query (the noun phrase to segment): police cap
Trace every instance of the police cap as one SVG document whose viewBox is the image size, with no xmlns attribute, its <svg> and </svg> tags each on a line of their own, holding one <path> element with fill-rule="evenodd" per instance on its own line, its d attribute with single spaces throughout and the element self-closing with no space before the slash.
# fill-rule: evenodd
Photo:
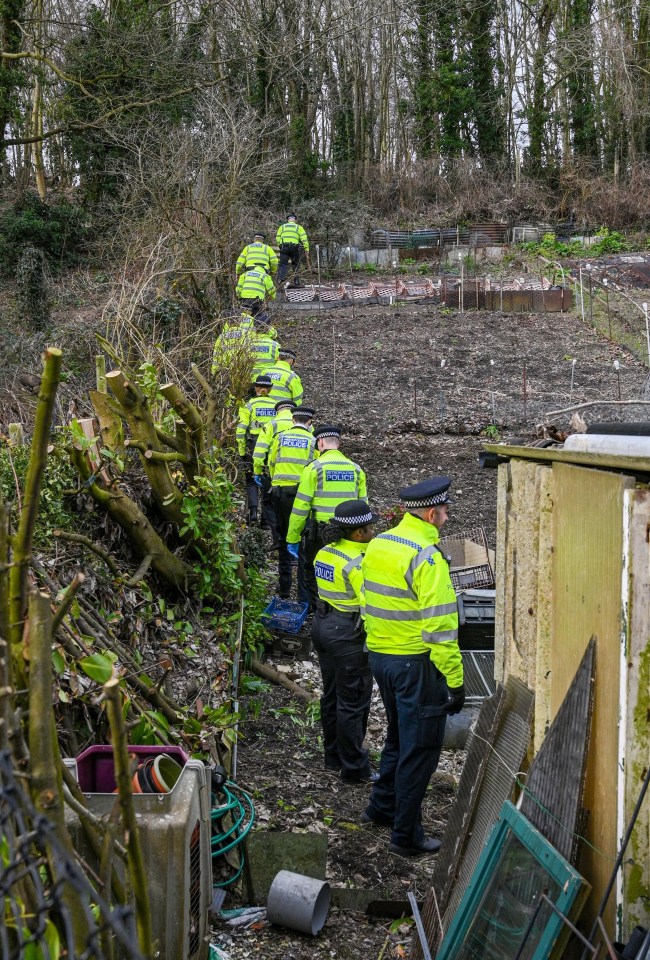
<svg viewBox="0 0 650 960">
<path fill-rule="evenodd" d="M 295 408 L 293 412 L 293 417 L 296 418 L 307 419 L 311 419 L 315 416 L 316 412 L 314 408 L 302 405 Z"/>
<path fill-rule="evenodd" d="M 296 220 L 296 214 L 292 212 L 291 212 L 287 214 L 287 219 L 290 220 Z"/>
<path fill-rule="evenodd" d="M 259 239 L 264 240 L 266 239 L 265 234 L 261 231 L 256 231 L 253 235 L 253 239 Z"/>
<path fill-rule="evenodd" d="M 373 512 L 368 504 L 365 500 L 347 500 L 337 505 L 334 512 L 333 522 L 340 524 L 348 529 L 355 529 L 380 520 L 380 515 Z"/>
<path fill-rule="evenodd" d="M 314 439 L 316 440 L 328 437 L 333 437 L 339 439 L 341 436 L 341 428 L 331 424 L 324 424 L 316 429 L 314 432 Z"/>
<path fill-rule="evenodd" d="M 297 406 L 295 402 L 288 398 L 282 398 L 275 403 L 274 407 L 277 413 L 278 412 L 283 409 L 289 409 L 294 410 Z"/>
<path fill-rule="evenodd" d="M 273 386 L 273 382 L 270 376 L 261 374 L 256 377 L 254 381 L 254 385 L 258 387 L 267 387 L 271 388 Z"/>
<path fill-rule="evenodd" d="M 295 360 L 297 357 L 296 353 L 292 349 L 285 347 L 281 347 L 279 351 L 279 357 L 286 357 Z"/>
<path fill-rule="evenodd" d="M 399 490 L 399 497 L 406 507 L 421 507 L 436 506 L 453 502 L 448 495 L 448 491 L 453 479 L 447 476 L 432 478 Z"/>
</svg>

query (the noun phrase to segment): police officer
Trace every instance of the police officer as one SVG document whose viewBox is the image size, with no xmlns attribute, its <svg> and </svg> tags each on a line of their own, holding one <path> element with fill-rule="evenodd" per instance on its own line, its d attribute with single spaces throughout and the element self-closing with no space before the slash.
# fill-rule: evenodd
<svg viewBox="0 0 650 960">
<path fill-rule="evenodd" d="M 247 270 L 260 266 L 271 276 L 276 273 L 278 265 L 278 258 L 273 248 L 265 242 L 265 235 L 258 231 L 253 236 L 253 243 L 246 245 L 237 260 L 236 265 L 236 275 L 238 276 Z"/>
<path fill-rule="evenodd" d="M 309 242 L 304 228 L 298 224 L 295 214 L 291 213 L 287 216 L 287 221 L 278 228 L 276 236 L 276 242 L 280 251 L 279 268 L 277 276 L 278 284 L 283 284 L 288 271 L 289 260 L 294 270 L 293 286 L 299 286 L 298 269 L 302 253 L 304 252 L 309 266 Z"/>
<path fill-rule="evenodd" d="M 396 527 L 375 537 L 368 546 L 362 562 L 364 586 L 367 640 L 371 668 L 386 710 L 387 732 L 380 763 L 380 774 L 361 822 L 392 826 L 390 851 L 407 857 L 438 851 L 441 842 L 425 836 L 421 822 L 421 806 L 431 776 L 437 767 L 444 734 L 446 715 L 459 713 L 464 703 L 463 664 L 458 645 L 458 617 L 456 597 L 450 577 L 447 559 L 438 546 L 439 533 L 448 516 L 450 477 L 437 477 L 399 491 L 407 512 Z"/>
<path fill-rule="evenodd" d="M 257 315 L 254 319 L 254 331 L 251 341 L 251 350 L 254 362 L 253 371 L 254 376 L 262 373 L 266 375 L 269 367 L 275 367 L 279 359 L 280 345 L 276 339 L 277 331 L 269 323 L 268 314 L 264 313 Z"/>
<path fill-rule="evenodd" d="M 243 305 L 247 307 L 251 304 L 262 304 L 266 300 L 276 300 L 276 293 L 275 286 L 271 277 L 261 265 L 247 270 L 240 275 L 236 287 L 236 294 Z"/>
<path fill-rule="evenodd" d="M 302 406 L 294 409 L 292 416 L 293 426 L 287 430 L 277 434 L 271 445 L 268 458 L 271 481 L 271 490 L 275 512 L 278 543 L 278 570 L 279 574 L 278 593 L 281 598 L 290 598 L 292 575 L 292 558 L 287 549 L 287 533 L 295 496 L 302 474 L 315 455 L 316 442 L 310 428 L 315 411 L 310 407 Z"/>
<path fill-rule="evenodd" d="M 317 594 L 313 563 L 316 554 L 323 544 L 322 533 L 325 524 L 332 519 L 336 506 L 347 499 L 365 499 L 367 495 L 366 476 L 361 467 L 339 451 L 341 432 L 339 427 L 327 424 L 320 427 L 314 431 L 319 458 L 311 463 L 302 474 L 291 515 L 287 539 L 288 551 L 296 558 L 300 556 L 299 546 L 302 536 L 302 563 L 299 567 L 299 599 L 315 607 Z"/>
<path fill-rule="evenodd" d="M 263 476 L 271 444 L 277 434 L 293 427 L 293 419 L 292 414 L 297 405 L 291 400 L 287 398 L 274 403 L 275 415 L 264 427 L 257 439 L 253 453 L 253 464 L 255 476 Z"/>
<path fill-rule="evenodd" d="M 317 607 L 312 626 L 312 641 L 318 656 L 323 685 L 320 716 L 323 733 L 325 768 L 341 770 L 341 779 L 346 782 L 372 781 L 378 777 L 370 769 L 367 750 L 363 746 L 369 713 L 372 688 L 372 675 L 364 648 L 365 632 L 362 619 L 364 603 L 361 564 L 366 547 L 373 536 L 373 525 L 379 518 L 364 500 L 348 500 L 336 506 L 333 519 L 325 536 L 327 542 L 316 554 L 314 566 L 318 591 Z"/>
<path fill-rule="evenodd" d="M 287 397 L 292 399 L 298 406 L 303 400 L 303 387 L 300 377 L 292 370 L 297 356 L 294 351 L 286 347 L 280 346 L 279 355 L 277 363 L 267 368 L 265 372 L 272 378 L 273 385 L 270 395 L 272 399 L 276 400 Z"/>
<path fill-rule="evenodd" d="M 239 416 L 236 432 L 236 440 L 239 456 L 243 459 L 248 507 L 248 519 L 250 523 L 257 521 L 259 501 L 257 485 L 254 478 L 252 456 L 256 440 L 265 424 L 273 418 L 275 414 L 274 404 L 267 398 L 273 383 L 268 376 L 258 375 L 254 382 L 255 396 L 240 406 Z"/>
<path fill-rule="evenodd" d="M 254 333 L 254 321 L 252 316 L 248 313 L 243 312 L 239 315 L 226 319 L 221 332 L 217 338 L 214 345 L 211 371 L 214 375 L 238 362 L 239 358 L 246 361 L 252 356 L 251 352 L 252 340 Z"/>
</svg>

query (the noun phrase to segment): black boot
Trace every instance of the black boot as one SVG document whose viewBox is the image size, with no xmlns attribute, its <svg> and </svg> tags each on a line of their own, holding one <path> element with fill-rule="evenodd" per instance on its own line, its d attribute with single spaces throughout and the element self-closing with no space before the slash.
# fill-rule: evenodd
<svg viewBox="0 0 650 960">
<path fill-rule="evenodd" d="M 258 512 L 257 507 L 250 507 L 248 517 L 248 523 L 253 524 L 257 522 L 258 516 Z"/>
</svg>

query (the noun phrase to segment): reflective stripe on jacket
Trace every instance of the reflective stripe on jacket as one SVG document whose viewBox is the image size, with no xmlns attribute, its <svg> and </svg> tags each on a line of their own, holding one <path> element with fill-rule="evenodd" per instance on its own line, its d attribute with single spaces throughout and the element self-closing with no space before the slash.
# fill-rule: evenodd
<svg viewBox="0 0 650 960">
<path fill-rule="evenodd" d="M 361 569 L 361 563 L 367 544 L 362 544 L 342 538 L 320 549 L 314 558 L 314 567 L 319 598 L 326 601 L 336 609 L 347 612 L 363 612 L 363 579 Z"/>
<path fill-rule="evenodd" d="M 300 378 L 292 369 L 286 361 L 279 359 L 277 363 L 265 370 L 265 374 L 271 377 L 273 384 L 269 396 L 275 401 L 282 399 L 292 399 L 298 406 L 302 401 L 304 392 Z"/>
<path fill-rule="evenodd" d="M 315 456 L 315 449 L 316 443 L 309 429 L 305 427 L 296 425 L 277 435 L 271 445 L 268 460 L 272 486 L 293 486 L 298 484 L 305 469 Z"/>
<path fill-rule="evenodd" d="M 246 451 L 246 441 L 250 438 L 256 439 L 266 424 L 275 417 L 276 413 L 274 406 L 267 395 L 254 397 L 241 406 L 239 412 L 239 418 L 236 430 L 236 440 L 239 454 L 243 456 Z"/>
<path fill-rule="evenodd" d="M 336 506 L 345 500 L 358 499 L 366 499 L 367 494 L 365 473 L 360 466 L 349 459 L 338 450 L 325 450 L 318 459 L 312 462 L 302 475 L 291 514 L 286 543 L 296 543 L 300 541 L 303 529 L 308 517 L 312 512 L 316 521 L 325 522 L 331 520 Z"/>
<path fill-rule="evenodd" d="M 224 326 L 221 333 L 216 339 L 213 351 L 213 357 L 211 370 L 213 374 L 220 368 L 230 365 L 234 357 L 244 351 L 250 351 L 254 331 L 253 318 L 244 313 L 241 318 L 233 322 L 227 322 Z"/>
<path fill-rule="evenodd" d="M 276 272 L 278 265 L 278 257 L 272 247 L 265 243 L 256 241 L 245 246 L 237 260 L 236 265 L 236 272 L 238 276 L 244 271 L 259 266 L 263 266 L 267 273 L 272 274 Z"/>
<path fill-rule="evenodd" d="M 302 245 L 305 251 L 309 252 L 309 244 L 306 232 L 303 227 L 294 222 L 287 222 L 278 228 L 276 236 L 276 243 L 281 247 L 284 245 Z"/>
<path fill-rule="evenodd" d="M 253 378 L 261 373 L 265 373 L 268 367 L 277 363 L 280 347 L 277 341 L 272 338 L 269 334 L 263 333 L 256 333 L 253 337 L 251 343 L 251 350 L 254 362 L 253 373 Z"/>
<path fill-rule="evenodd" d="M 236 293 L 239 298 L 245 300 L 258 300 L 262 301 L 268 298 L 272 300 L 276 299 L 276 294 L 275 287 L 271 278 L 262 268 L 248 270 L 240 276 L 236 286 Z"/>
<path fill-rule="evenodd" d="M 456 596 L 451 580 L 447 561 L 436 545 L 439 539 L 438 529 L 418 518 L 407 513 L 396 527 L 375 537 L 369 544 L 362 563 L 364 582 L 367 641 L 368 649 L 379 653 L 405 655 L 428 652 L 450 687 L 459 687 L 463 681 L 463 666 L 458 644 L 458 614 Z"/>
<path fill-rule="evenodd" d="M 279 411 L 272 420 L 267 423 L 257 439 L 253 453 L 253 460 L 254 474 L 258 475 L 262 475 L 272 442 L 277 435 L 289 429 L 293 426 L 292 410 L 287 409 Z"/>
</svg>

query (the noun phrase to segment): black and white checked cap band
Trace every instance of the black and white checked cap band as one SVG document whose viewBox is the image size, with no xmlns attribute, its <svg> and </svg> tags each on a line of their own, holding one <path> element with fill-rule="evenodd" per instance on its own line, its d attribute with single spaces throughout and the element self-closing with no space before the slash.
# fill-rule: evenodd
<svg viewBox="0 0 650 960">
<path fill-rule="evenodd" d="M 349 517 L 337 517 L 336 521 L 342 524 L 351 525 L 364 525 L 373 521 L 373 514 L 370 512 L 366 514 Z"/>
<path fill-rule="evenodd" d="M 401 498 L 405 504 L 411 507 L 420 507 L 433 506 L 448 502 L 450 502 L 447 492 L 444 492 L 425 499 L 415 500 L 408 499 L 403 497 Z"/>
</svg>

